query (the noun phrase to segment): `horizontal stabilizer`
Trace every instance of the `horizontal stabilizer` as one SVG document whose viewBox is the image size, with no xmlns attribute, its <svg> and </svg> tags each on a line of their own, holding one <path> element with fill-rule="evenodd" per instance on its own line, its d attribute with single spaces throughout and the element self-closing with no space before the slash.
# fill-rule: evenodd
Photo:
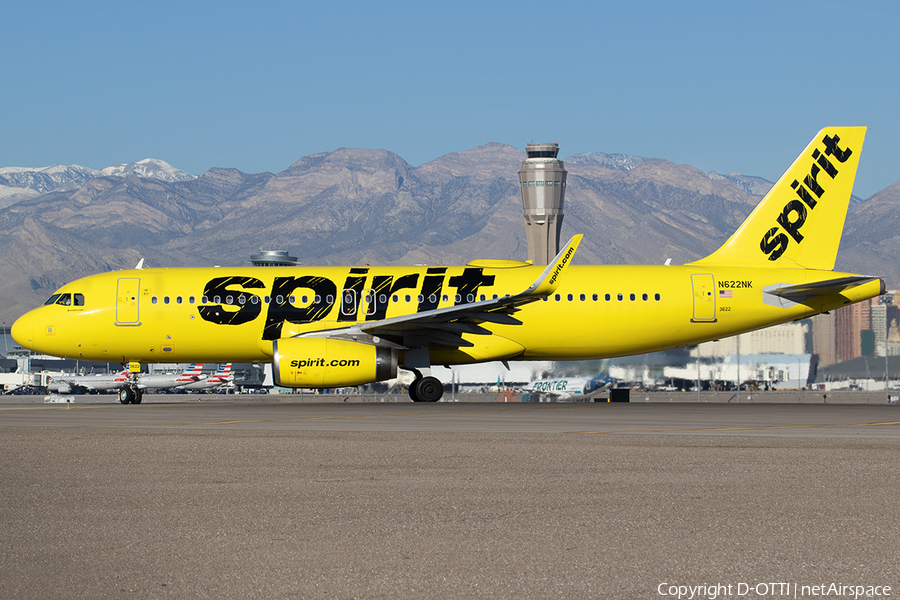
<svg viewBox="0 0 900 600">
<path fill-rule="evenodd" d="M 848 276 L 839 278 L 810 283 L 795 285 L 786 285 L 766 290 L 767 293 L 791 300 L 801 300 L 810 297 L 831 294 L 838 294 L 848 289 L 880 279 L 878 277 L 866 276 Z M 882 289 L 885 286 L 882 281 Z"/>
</svg>

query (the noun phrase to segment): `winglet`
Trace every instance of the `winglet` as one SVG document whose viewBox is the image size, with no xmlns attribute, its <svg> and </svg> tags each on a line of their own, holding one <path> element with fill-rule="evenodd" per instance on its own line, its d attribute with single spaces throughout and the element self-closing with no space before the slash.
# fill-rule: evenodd
<svg viewBox="0 0 900 600">
<path fill-rule="evenodd" d="M 521 296 L 545 296 L 554 292 L 558 286 L 562 276 L 570 263 L 573 256 L 582 238 L 582 233 L 572 237 L 545 269 L 538 278 Z"/>
</svg>

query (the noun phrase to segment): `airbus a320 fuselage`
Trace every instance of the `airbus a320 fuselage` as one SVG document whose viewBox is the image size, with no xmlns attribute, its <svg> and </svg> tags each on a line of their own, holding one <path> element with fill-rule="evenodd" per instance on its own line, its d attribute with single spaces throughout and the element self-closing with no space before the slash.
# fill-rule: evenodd
<svg viewBox="0 0 900 600">
<path fill-rule="evenodd" d="M 24 315 L 13 325 L 13 336 L 22 346 L 53 355 L 102 361 L 177 362 L 272 362 L 277 385 L 293 387 L 341 387 L 394 378 L 400 365 L 418 374 L 409 392 L 414 400 L 437 401 L 443 389 L 438 380 L 420 374 L 433 364 L 452 365 L 494 360 L 571 360 L 604 358 L 662 350 L 711 340 L 811 316 L 884 293 L 879 277 L 832 272 L 865 132 L 864 127 L 832 127 L 821 131 L 730 239 L 711 256 L 680 266 L 589 266 L 572 264 L 581 236 L 574 237 L 547 268 L 517 261 L 478 260 L 462 266 L 381 267 L 311 267 L 136 269 L 88 276 L 61 287 L 44 305 Z"/>
</svg>

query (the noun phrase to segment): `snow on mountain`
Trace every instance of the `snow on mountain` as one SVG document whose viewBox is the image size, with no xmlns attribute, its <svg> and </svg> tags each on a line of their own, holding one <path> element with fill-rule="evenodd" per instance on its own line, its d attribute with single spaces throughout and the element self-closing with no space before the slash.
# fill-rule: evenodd
<svg viewBox="0 0 900 600">
<path fill-rule="evenodd" d="M 22 200 L 58 190 L 76 189 L 88 180 L 101 176 L 99 171 L 77 165 L 54 165 L 40 168 L 10 167 L 0 168 L 0 208 L 11 205 Z"/>
<path fill-rule="evenodd" d="M 565 159 L 565 163 L 574 165 L 592 162 L 597 162 L 608 168 L 617 170 L 628 171 L 645 161 L 644 157 L 620 154 L 608 154 L 600 152 L 594 152 L 590 153 L 582 153 L 572 155 Z"/>
<path fill-rule="evenodd" d="M 711 170 L 707 175 L 711 180 L 727 180 L 738 186 L 746 193 L 752 196 L 757 196 L 762 197 L 769 191 L 774 184 L 762 178 L 753 176 L 748 176 L 735 172 L 731 172 L 725 175 L 722 175 Z"/>
<path fill-rule="evenodd" d="M 162 180 L 172 182 L 185 181 L 195 179 L 195 176 L 173 167 L 166 162 L 158 159 L 147 158 L 139 161 L 110 166 L 106 167 L 101 170 L 102 176 L 123 176 L 134 175 L 139 177 Z"/>
<path fill-rule="evenodd" d="M 4 208 L 23 200 L 40 195 L 40 193 L 26 188 L 19 188 L 0 185 L 0 208 Z"/>
<path fill-rule="evenodd" d="M 55 191 L 64 191 L 76 189 L 91 179 L 109 176 L 125 177 L 131 175 L 146 178 L 174 182 L 190 180 L 197 177 L 173 167 L 164 161 L 149 158 L 140 161 L 110 166 L 100 170 L 96 170 L 76 165 L 55 165 L 37 168 L 21 167 L 0 167 L 0 208 L 12 205 L 22 200 Z"/>
<path fill-rule="evenodd" d="M 81 184 L 100 175 L 98 171 L 76 165 L 65 166 L 61 165 L 53 165 L 48 167 L 38 168 L 32 168 L 12 167 L 0 168 L 0 185 L 12 188 L 25 188 L 40 193 L 46 193 L 66 184 L 71 183 Z"/>
</svg>

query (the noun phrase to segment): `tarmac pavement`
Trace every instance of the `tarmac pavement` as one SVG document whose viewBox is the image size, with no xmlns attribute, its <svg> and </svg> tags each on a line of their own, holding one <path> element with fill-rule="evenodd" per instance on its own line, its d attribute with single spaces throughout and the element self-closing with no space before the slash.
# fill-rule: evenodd
<svg viewBox="0 0 900 600">
<path fill-rule="evenodd" d="M 694 595 L 721 598 L 854 597 L 813 593 L 813 585 L 891 586 L 889 597 L 900 593 L 897 478 L 900 446 L 900 407 L 883 405 L 709 404 L 668 403 L 598 404 L 322 404 L 227 400 L 171 403 L 151 396 L 141 405 L 77 401 L 70 406 L 0 401 L 0 549 L 0 593 L 5 598 L 477 598 L 673 598 L 693 585 Z"/>
</svg>

